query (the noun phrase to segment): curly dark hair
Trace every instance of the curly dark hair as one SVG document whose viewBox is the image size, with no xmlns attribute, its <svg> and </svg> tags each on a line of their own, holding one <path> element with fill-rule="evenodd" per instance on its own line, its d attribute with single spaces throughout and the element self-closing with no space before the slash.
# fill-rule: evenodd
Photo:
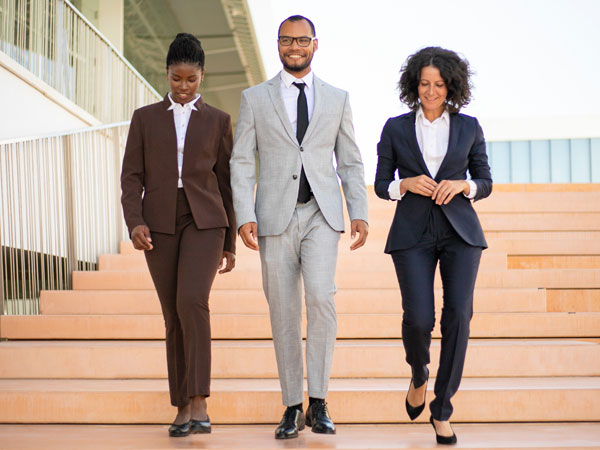
<svg viewBox="0 0 600 450">
<path fill-rule="evenodd" d="M 400 93 L 400 100 L 413 110 L 417 110 L 420 104 L 418 90 L 422 67 L 433 66 L 439 70 L 448 90 L 446 101 L 447 110 L 451 113 L 456 113 L 471 101 L 471 72 L 468 61 L 453 51 L 438 47 L 426 47 L 408 57 L 401 70 L 401 75 L 398 85 Z"/>
<path fill-rule="evenodd" d="M 198 65 L 200 69 L 204 69 L 205 59 L 205 54 L 201 45 L 201 43 L 194 35 L 187 33 L 179 33 L 171 43 L 168 52 L 166 59 L 166 64 L 167 70 L 172 64 L 185 63 L 194 64 Z"/>
</svg>

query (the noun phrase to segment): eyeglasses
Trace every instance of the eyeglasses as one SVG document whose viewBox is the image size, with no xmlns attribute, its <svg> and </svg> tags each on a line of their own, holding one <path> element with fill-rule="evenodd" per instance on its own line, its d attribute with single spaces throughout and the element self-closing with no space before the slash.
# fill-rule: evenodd
<svg viewBox="0 0 600 450">
<path fill-rule="evenodd" d="M 293 44 L 294 40 L 297 42 L 298 46 L 303 47 L 308 47 L 312 41 L 313 41 L 314 37 L 303 36 L 299 37 L 283 36 L 279 36 L 278 41 L 282 46 L 289 46 Z"/>
</svg>

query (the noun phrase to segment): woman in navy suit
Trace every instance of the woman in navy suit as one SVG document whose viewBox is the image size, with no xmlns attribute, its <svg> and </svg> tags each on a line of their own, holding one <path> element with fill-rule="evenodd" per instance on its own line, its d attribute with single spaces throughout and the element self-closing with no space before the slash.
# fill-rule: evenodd
<svg viewBox="0 0 600 450">
<path fill-rule="evenodd" d="M 469 63 L 452 51 L 436 47 L 427 47 L 410 56 L 403 67 L 399 83 L 400 99 L 412 109 L 410 113 L 389 119 L 383 129 L 378 148 L 378 163 L 375 184 L 377 196 L 398 202 L 384 252 L 392 255 L 402 296 L 403 315 L 402 332 L 407 361 L 413 370 L 405 404 L 409 417 L 414 421 L 424 409 L 428 377 L 429 349 L 435 320 L 434 297 L 434 274 L 439 261 L 443 290 L 443 307 L 441 321 L 442 340 L 439 367 L 434 388 L 435 398 L 430 405 L 430 421 L 436 433 L 437 443 L 454 444 L 457 440 L 449 421 L 453 408 L 450 400 L 460 385 L 469 335 L 469 326 L 473 310 L 473 293 L 482 250 L 487 247 L 481 226 L 471 203 L 491 195 L 492 182 L 482 129 L 475 118 L 458 113 L 471 100 Z M 394 179 L 397 170 L 399 179 Z"/>
</svg>

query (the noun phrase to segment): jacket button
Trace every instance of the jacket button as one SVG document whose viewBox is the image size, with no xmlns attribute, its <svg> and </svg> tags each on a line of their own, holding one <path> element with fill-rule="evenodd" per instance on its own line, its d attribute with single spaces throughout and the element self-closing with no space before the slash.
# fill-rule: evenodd
<svg viewBox="0 0 600 450">
<path fill-rule="evenodd" d="M 292 177 L 295 181 L 298 177 L 298 176 L 294 174 Z"/>
<path fill-rule="evenodd" d="M 300 147 L 300 151 L 303 152 L 304 148 L 303 150 L 303 147 Z"/>
</svg>

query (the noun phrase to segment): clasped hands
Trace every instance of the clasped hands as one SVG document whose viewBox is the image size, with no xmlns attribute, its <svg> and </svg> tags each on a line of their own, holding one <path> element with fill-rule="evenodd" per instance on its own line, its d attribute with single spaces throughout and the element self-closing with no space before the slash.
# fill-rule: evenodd
<svg viewBox="0 0 600 450">
<path fill-rule="evenodd" d="M 145 225 L 138 225 L 132 230 L 131 237 L 132 242 L 135 249 L 149 251 L 153 249 L 152 240 L 149 228 Z M 226 273 L 232 271 L 235 266 L 235 254 L 228 251 L 223 251 L 220 263 L 218 267 L 219 271 L 217 272 L 220 274 Z"/>
<path fill-rule="evenodd" d="M 350 245 L 350 250 L 355 250 L 363 246 L 367 239 L 369 225 L 364 221 L 359 219 L 351 220 L 351 237 L 353 240 L 358 232 L 359 235 L 358 239 Z M 244 244 L 249 248 L 253 250 L 259 250 L 257 239 L 258 237 L 257 230 L 257 226 L 256 222 L 249 222 L 239 227 L 239 234 Z"/>
<path fill-rule="evenodd" d="M 416 177 L 404 178 L 401 183 L 400 188 L 400 193 L 403 194 L 407 191 L 423 196 L 430 197 L 438 205 L 447 204 L 458 194 L 462 193 L 466 195 L 470 194 L 470 186 L 468 182 L 464 180 L 443 180 L 438 183 L 426 175 L 421 175 Z"/>
</svg>

